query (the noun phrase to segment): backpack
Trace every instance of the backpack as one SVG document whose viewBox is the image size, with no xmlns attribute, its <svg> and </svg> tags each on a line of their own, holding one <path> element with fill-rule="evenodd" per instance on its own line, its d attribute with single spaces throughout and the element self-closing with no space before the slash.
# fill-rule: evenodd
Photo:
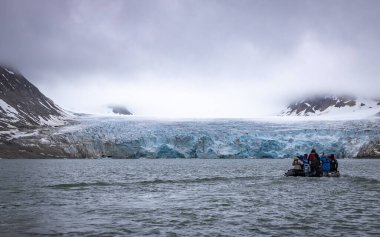
<svg viewBox="0 0 380 237">
<path fill-rule="evenodd" d="M 317 166 L 318 164 L 318 160 L 315 153 L 311 153 L 309 156 L 310 162 L 312 166 Z"/>
</svg>

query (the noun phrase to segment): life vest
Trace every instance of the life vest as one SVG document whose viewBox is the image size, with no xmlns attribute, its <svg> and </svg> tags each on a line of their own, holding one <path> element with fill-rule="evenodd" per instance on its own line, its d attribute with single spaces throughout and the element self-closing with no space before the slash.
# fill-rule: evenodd
<svg viewBox="0 0 380 237">
<path fill-rule="evenodd" d="M 325 157 L 327 158 L 323 158 L 321 159 L 323 164 L 325 164 L 330 163 L 330 162 L 329 158 Z"/>
<path fill-rule="evenodd" d="M 310 161 L 310 165 L 314 167 L 318 167 L 320 165 L 319 161 L 320 162 L 317 154 L 315 153 L 310 153 L 309 157 Z"/>
<path fill-rule="evenodd" d="M 321 158 L 322 164 L 322 168 L 324 172 L 329 172 L 330 170 L 330 158 L 324 157 Z"/>
</svg>

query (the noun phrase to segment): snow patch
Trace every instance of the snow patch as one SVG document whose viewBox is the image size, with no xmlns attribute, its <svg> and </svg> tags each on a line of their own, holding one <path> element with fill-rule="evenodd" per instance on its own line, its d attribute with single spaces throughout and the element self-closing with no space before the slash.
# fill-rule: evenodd
<svg viewBox="0 0 380 237">
<path fill-rule="evenodd" d="M 19 120 L 16 115 L 19 115 L 18 111 L 14 108 L 1 99 L 0 100 L 0 106 L 6 113 L 7 117 L 9 117 L 15 119 L 17 121 Z"/>
<path fill-rule="evenodd" d="M 17 130 L 11 129 L 13 130 L 1 131 L 0 132 L 0 136 L 3 135 L 10 135 L 16 131 L 19 131 L 16 129 Z"/>
<path fill-rule="evenodd" d="M 14 75 L 14 72 L 6 68 L 3 69 L 8 72 L 10 74 Z"/>
<path fill-rule="evenodd" d="M 7 77 L 5 76 L 7 75 L 2 74 L 2 76 L 7 80 L 5 81 L 9 81 Z"/>
<path fill-rule="evenodd" d="M 39 120 L 39 124 L 41 125 L 54 126 L 60 126 L 65 125 L 65 122 L 62 117 L 59 117 L 51 115 L 50 114 L 49 119 L 46 119 L 40 116 L 38 116 Z"/>
<path fill-rule="evenodd" d="M 8 141 L 14 139 L 25 138 L 23 137 L 37 136 L 39 134 L 38 130 L 32 131 L 33 132 L 20 131 L 17 129 L 12 129 L 10 130 L 4 131 L 0 131 L 0 136 L 2 135 L 9 136 L 9 138 L 7 138 Z"/>
<path fill-rule="evenodd" d="M 41 138 L 39 141 L 40 143 L 46 145 L 50 145 L 51 142 L 49 142 L 51 141 L 46 138 Z"/>
</svg>

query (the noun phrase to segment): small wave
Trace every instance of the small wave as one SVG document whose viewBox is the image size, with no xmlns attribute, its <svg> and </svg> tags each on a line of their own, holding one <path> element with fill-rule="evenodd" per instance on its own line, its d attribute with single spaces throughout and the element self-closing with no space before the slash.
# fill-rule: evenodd
<svg viewBox="0 0 380 237">
<path fill-rule="evenodd" d="M 147 180 L 138 182 L 136 183 L 145 184 L 169 184 L 188 183 L 199 183 L 206 182 L 221 181 L 229 179 L 226 177 L 210 177 L 208 178 L 204 178 L 186 179 L 161 179 Z"/>
<path fill-rule="evenodd" d="M 180 184 L 197 183 L 218 182 L 238 180 L 256 180 L 259 178 L 256 176 L 230 177 L 216 176 L 218 177 L 193 178 L 195 179 L 160 179 L 148 180 L 120 183 L 122 182 L 92 182 L 88 183 L 84 182 L 76 183 L 66 183 L 46 186 L 47 188 L 68 190 L 73 189 L 82 189 L 90 187 L 98 187 L 117 186 L 140 185 L 144 185 L 167 184 Z"/>
<path fill-rule="evenodd" d="M 112 186 L 116 185 L 115 183 L 99 182 L 88 183 L 84 182 L 79 182 L 81 183 L 68 183 L 52 185 L 51 185 L 45 187 L 56 189 L 69 189 L 82 188 L 96 186 Z"/>
<path fill-rule="evenodd" d="M 138 182 L 136 183 L 145 184 L 171 184 L 190 183 L 198 183 L 217 182 L 224 181 L 243 180 L 254 180 L 258 179 L 258 176 L 253 176 L 233 177 L 227 177 L 218 176 L 214 177 L 197 178 L 189 179 L 161 179 L 147 180 Z"/>
<path fill-rule="evenodd" d="M 342 177 L 346 177 L 350 178 L 353 182 L 361 183 L 376 184 L 380 184 L 380 180 L 375 178 L 370 177 L 356 176 L 345 175 Z"/>
</svg>

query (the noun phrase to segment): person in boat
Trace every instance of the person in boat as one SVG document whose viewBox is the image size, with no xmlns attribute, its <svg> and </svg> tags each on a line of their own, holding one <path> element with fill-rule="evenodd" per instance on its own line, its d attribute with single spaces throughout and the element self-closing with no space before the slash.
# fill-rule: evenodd
<svg viewBox="0 0 380 237">
<path fill-rule="evenodd" d="M 299 155 L 297 156 L 299 160 L 300 160 L 302 164 L 301 165 L 301 169 L 304 170 L 304 164 L 303 159 L 303 155 Z"/>
<path fill-rule="evenodd" d="M 334 173 L 338 172 L 338 161 L 335 159 L 334 154 L 330 154 L 330 172 L 336 172 Z"/>
<path fill-rule="evenodd" d="M 308 156 L 307 154 L 304 154 L 302 160 L 304 167 L 304 172 L 306 176 L 308 176 L 310 172 L 310 166 Z"/>
<path fill-rule="evenodd" d="M 303 171 L 302 167 L 303 163 L 298 157 L 294 157 L 292 165 L 293 165 L 293 170 L 294 170 L 296 174 L 303 172 Z"/>
<path fill-rule="evenodd" d="M 322 165 L 323 176 L 328 176 L 328 174 L 330 171 L 330 158 L 326 156 L 326 155 L 323 151 L 321 159 Z"/>
<path fill-rule="evenodd" d="M 308 157 L 310 164 L 310 175 L 313 176 L 320 176 L 320 161 L 319 156 L 315 149 L 313 148 L 310 153 Z"/>
</svg>

